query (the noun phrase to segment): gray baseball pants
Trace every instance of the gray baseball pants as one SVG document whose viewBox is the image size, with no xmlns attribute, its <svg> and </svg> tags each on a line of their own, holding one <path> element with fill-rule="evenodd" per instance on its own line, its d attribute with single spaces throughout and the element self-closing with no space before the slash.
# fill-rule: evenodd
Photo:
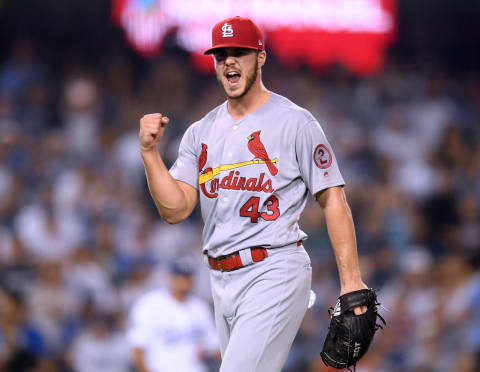
<svg viewBox="0 0 480 372">
<path fill-rule="evenodd" d="M 310 259 L 303 247 L 295 243 L 284 247 L 268 250 L 269 256 L 263 260 L 237 270 L 226 272 L 210 270 L 211 285 L 214 303 L 216 326 L 220 337 L 222 360 L 220 372 L 279 372 L 284 364 L 294 339 L 306 312 L 309 300 L 312 272 Z"/>
</svg>

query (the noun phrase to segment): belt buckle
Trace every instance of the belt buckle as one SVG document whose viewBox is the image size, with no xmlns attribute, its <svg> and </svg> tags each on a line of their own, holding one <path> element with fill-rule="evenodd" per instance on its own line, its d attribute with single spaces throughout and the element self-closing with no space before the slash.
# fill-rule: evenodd
<svg viewBox="0 0 480 372">
<path fill-rule="evenodd" d="M 223 272 L 224 270 L 222 266 L 221 259 L 217 259 L 217 265 L 219 268 L 219 270 Z"/>
</svg>

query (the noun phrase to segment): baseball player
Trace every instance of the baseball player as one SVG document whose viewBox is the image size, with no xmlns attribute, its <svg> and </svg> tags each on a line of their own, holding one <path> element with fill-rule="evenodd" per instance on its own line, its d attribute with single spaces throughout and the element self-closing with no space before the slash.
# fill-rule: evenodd
<svg viewBox="0 0 480 372">
<path fill-rule="evenodd" d="M 227 97 L 226 101 L 188 128 L 181 141 L 178 158 L 169 171 L 156 148 L 170 119 L 159 113 L 145 115 L 140 121 L 140 145 L 150 191 L 161 216 L 169 223 L 179 223 L 188 217 L 199 200 L 204 223 L 203 250 L 210 273 L 217 330 L 220 336 L 222 359 L 220 372 L 279 372 L 282 367 L 307 308 L 311 283 L 311 263 L 302 243 L 308 236 L 299 228 L 298 221 L 310 192 L 324 211 L 330 238 L 336 257 L 342 294 L 366 288 L 360 276 L 353 221 L 343 190 L 344 183 L 332 149 L 316 119 L 307 111 L 283 97 L 268 90 L 262 83 L 261 70 L 266 61 L 264 38 L 260 29 L 249 18 L 233 17 L 217 23 L 212 29 L 212 47 L 204 53 L 213 55 L 217 78 Z M 358 306 L 353 309 L 356 314 L 362 314 L 367 308 Z"/>
<path fill-rule="evenodd" d="M 132 348 L 133 362 L 138 372 L 207 372 L 205 358 L 214 359 L 218 352 L 218 340 L 212 315 L 208 305 L 202 300 L 192 295 L 194 269 L 191 263 L 183 258 L 171 263 L 169 270 L 170 274 L 168 288 L 157 289 L 143 294 L 134 304 L 130 312 L 130 323 L 127 335 L 127 339 Z"/>
</svg>

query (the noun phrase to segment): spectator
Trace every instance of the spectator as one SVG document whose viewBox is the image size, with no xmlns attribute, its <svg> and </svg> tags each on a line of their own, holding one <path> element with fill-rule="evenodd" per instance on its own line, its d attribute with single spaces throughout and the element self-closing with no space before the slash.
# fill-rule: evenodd
<svg viewBox="0 0 480 372">
<path fill-rule="evenodd" d="M 12 293 L 0 291 L 0 307 L 1 311 L 0 316 L 0 365 L 4 371 L 9 372 L 30 370 L 37 366 L 41 358 L 45 357 L 47 353 L 47 345 L 38 328 L 28 319 L 24 300 L 21 294 L 13 292 Z"/>
<path fill-rule="evenodd" d="M 122 334 L 116 327 L 115 318 L 110 315 L 101 313 L 95 313 L 88 321 L 85 328 L 76 338 L 73 343 L 71 352 L 72 356 L 72 366 L 76 372 L 126 372 L 130 371 L 130 360 L 128 350 L 128 346 Z"/>
<path fill-rule="evenodd" d="M 130 326 L 127 337 L 132 348 L 134 364 L 139 372 L 207 372 L 206 359 L 219 355 L 219 346 L 211 310 L 205 302 L 191 295 L 193 283 L 192 277 L 194 270 L 193 264 L 184 258 L 171 263 L 169 284 L 166 289 L 158 289 L 147 293 L 136 301 L 132 308 L 130 318 Z"/>
</svg>

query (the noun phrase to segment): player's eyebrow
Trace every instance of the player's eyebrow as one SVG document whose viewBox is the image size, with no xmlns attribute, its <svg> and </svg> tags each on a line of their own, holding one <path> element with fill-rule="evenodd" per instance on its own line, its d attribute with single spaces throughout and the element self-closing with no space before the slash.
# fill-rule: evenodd
<svg viewBox="0 0 480 372">
<path fill-rule="evenodd" d="M 228 56 L 236 57 L 240 57 L 248 54 L 250 53 L 257 52 L 259 52 L 252 49 L 244 48 L 225 48 L 217 50 L 213 54 L 214 56 L 217 61 L 221 61 L 225 60 Z"/>
</svg>

